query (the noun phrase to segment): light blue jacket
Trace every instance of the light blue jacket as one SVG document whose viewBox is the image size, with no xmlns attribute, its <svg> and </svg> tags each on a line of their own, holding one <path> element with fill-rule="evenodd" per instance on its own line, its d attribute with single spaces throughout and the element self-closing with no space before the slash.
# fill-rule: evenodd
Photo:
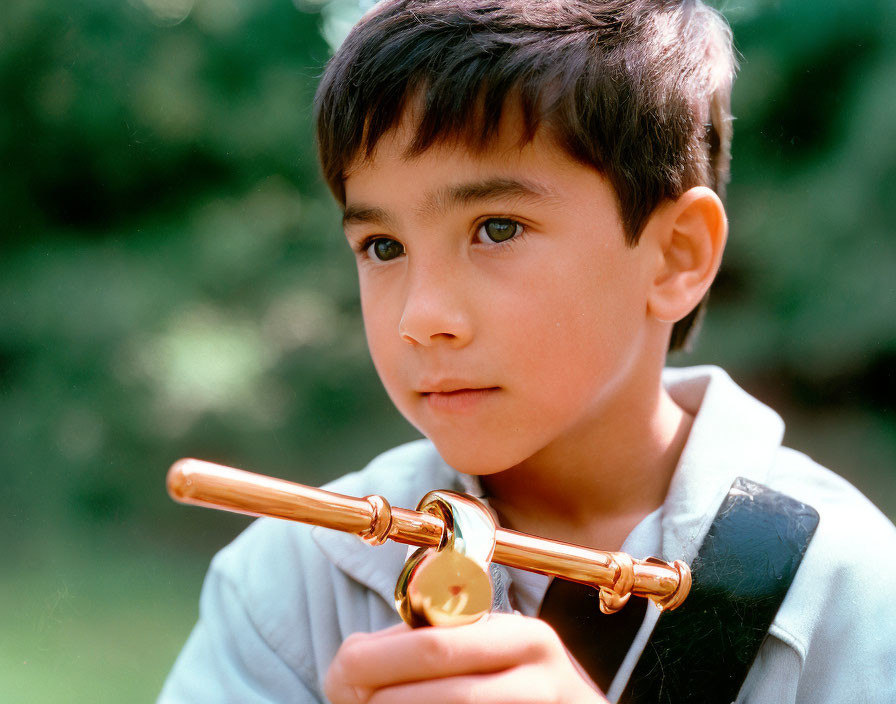
<svg viewBox="0 0 896 704">
<path fill-rule="evenodd" d="M 742 475 L 814 506 L 821 516 L 819 528 L 736 702 L 743 704 L 891 704 L 896 701 L 896 528 L 850 484 L 799 453 L 781 446 L 784 426 L 778 415 L 744 392 L 719 368 L 700 367 L 667 371 L 663 380 L 675 401 L 697 415 L 655 528 L 663 559 L 691 561 L 733 479 Z M 266 518 L 256 522 L 214 558 L 200 597 L 200 618 L 165 684 L 158 704 L 323 702 L 322 685 L 329 663 L 344 638 L 352 632 L 381 629 L 399 622 L 391 598 L 407 549 L 395 543 L 371 548 L 351 535 Z M 389 450 L 361 471 L 336 480 L 327 488 L 351 495 L 383 494 L 394 506 L 411 507 L 431 488 L 470 490 L 470 481 L 446 465 L 427 440 Z M 641 629 L 608 694 L 612 702 L 622 688 L 646 641 L 649 629 Z M 499 581 L 508 573 L 497 570 Z"/>
</svg>

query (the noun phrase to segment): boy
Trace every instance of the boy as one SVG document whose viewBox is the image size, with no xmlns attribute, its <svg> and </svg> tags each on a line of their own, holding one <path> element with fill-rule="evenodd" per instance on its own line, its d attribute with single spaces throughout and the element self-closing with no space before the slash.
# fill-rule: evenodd
<svg viewBox="0 0 896 704">
<path fill-rule="evenodd" d="M 777 415 L 741 391 L 720 369 L 663 370 L 666 352 L 685 344 L 719 265 L 728 230 L 720 195 L 727 177 L 730 130 L 728 100 L 734 67 L 729 32 L 717 14 L 695 0 L 386 0 L 366 15 L 330 63 L 318 93 L 318 135 L 325 178 L 344 208 L 345 235 L 357 255 L 364 322 L 374 364 L 394 404 L 428 439 L 395 449 L 330 487 L 350 495 L 382 494 L 395 506 L 412 506 L 430 488 L 462 489 L 485 497 L 503 527 L 604 549 L 692 561 L 732 481 L 741 475 L 811 505 L 821 514 L 820 526 L 738 696 L 738 702 L 895 702 L 892 599 L 885 589 L 896 577 L 887 555 L 896 545 L 896 530 L 855 488 L 780 444 L 784 426 Z M 216 557 L 203 590 L 200 619 L 161 695 L 161 702 L 599 702 L 620 698 L 657 619 L 653 612 L 637 620 L 605 678 L 583 672 L 553 630 L 537 618 L 549 589 L 546 577 L 496 568 L 496 601 L 521 613 L 496 615 L 472 626 L 410 630 L 399 623 L 390 598 L 406 549 L 396 544 L 370 548 L 346 535 L 263 519 Z M 621 647 L 593 632 L 599 650 Z"/>
</svg>

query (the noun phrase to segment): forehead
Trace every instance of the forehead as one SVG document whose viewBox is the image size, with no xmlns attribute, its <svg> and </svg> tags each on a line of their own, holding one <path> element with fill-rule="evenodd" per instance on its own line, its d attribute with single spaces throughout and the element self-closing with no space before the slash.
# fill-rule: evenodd
<svg viewBox="0 0 896 704">
<path fill-rule="evenodd" d="M 370 154 L 356 157 L 345 172 L 344 184 L 347 214 L 351 213 L 359 201 L 367 202 L 372 199 L 400 197 L 407 202 L 419 196 L 429 201 L 458 202 L 501 197 L 524 197 L 556 200 L 571 187 L 604 179 L 595 168 L 575 160 L 560 146 L 548 128 L 540 127 L 530 136 L 518 109 L 503 112 L 497 131 L 491 139 L 481 142 L 470 129 L 470 134 L 445 136 L 423 150 L 414 147 L 418 137 L 417 111 L 405 111 L 397 126 L 381 136 Z"/>
</svg>

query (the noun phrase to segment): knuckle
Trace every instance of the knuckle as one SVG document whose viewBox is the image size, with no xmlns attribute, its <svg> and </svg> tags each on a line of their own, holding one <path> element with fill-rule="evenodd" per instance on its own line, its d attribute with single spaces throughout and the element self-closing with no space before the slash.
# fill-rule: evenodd
<svg viewBox="0 0 896 704">
<path fill-rule="evenodd" d="M 342 671 L 349 672 L 362 663 L 364 657 L 363 646 L 365 639 L 363 634 L 351 634 L 345 639 L 337 652 L 334 663 L 338 662 Z"/>
<path fill-rule="evenodd" d="M 446 641 L 443 633 L 439 632 L 435 629 L 429 629 L 420 632 L 419 647 L 417 654 L 423 666 L 431 670 L 439 669 L 439 665 L 451 658 L 452 650 Z"/>
<path fill-rule="evenodd" d="M 545 622 L 538 619 L 529 619 L 530 623 L 528 625 L 529 638 L 527 640 L 527 652 L 533 659 L 542 660 L 551 656 L 556 652 L 559 639 L 553 628 Z"/>
<path fill-rule="evenodd" d="M 331 665 L 327 672 L 324 682 L 323 691 L 326 700 L 332 704 L 366 704 L 370 699 L 370 692 L 362 688 L 356 687 L 346 680 L 344 664 L 337 660 Z"/>
<path fill-rule="evenodd" d="M 369 634 L 358 632 L 352 632 L 342 641 L 342 648 L 354 648 L 366 641 L 369 636 Z"/>
</svg>

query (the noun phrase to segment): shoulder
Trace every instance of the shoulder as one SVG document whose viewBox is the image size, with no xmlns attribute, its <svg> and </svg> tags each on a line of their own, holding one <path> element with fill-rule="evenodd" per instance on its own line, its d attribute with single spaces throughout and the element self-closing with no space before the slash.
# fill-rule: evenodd
<svg viewBox="0 0 896 704">
<path fill-rule="evenodd" d="M 844 556 L 861 554 L 887 547 L 896 548 L 896 527 L 872 502 L 847 480 L 819 464 L 804 454 L 782 446 L 777 453 L 768 476 L 768 484 L 773 488 L 815 508 L 820 516 L 819 526 L 812 544 L 830 548 L 845 549 Z"/>
<path fill-rule="evenodd" d="M 818 464 L 805 455 L 787 448 L 780 448 L 767 479 L 771 487 L 815 508 L 819 514 L 819 524 L 793 585 L 774 622 L 771 633 L 791 646 L 798 654 L 802 663 L 801 688 L 827 686 L 830 701 L 847 701 L 847 696 L 858 695 L 857 701 L 889 701 L 885 696 L 896 693 L 890 677 L 896 664 L 896 643 L 892 634 L 896 624 L 896 608 L 888 587 L 896 582 L 896 566 L 888 556 L 896 553 L 896 528 L 872 502 L 846 480 Z M 853 676 L 859 671 L 872 673 L 857 681 Z"/>
<path fill-rule="evenodd" d="M 664 520 L 664 550 L 679 557 L 695 551 L 733 480 L 741 475 L 811 506 L 819 513 L 819 524 L 792 585 L 769 631 L 773 638 L 767 640 L 754 667 L 753 683 L 764 681 L 764 692 L 773 692 L 774 701 L 883 702 L 896 701 L 896 686 L 891 675 L 896 668 L 896 604 L 889 592 L 889 585 L 896 583 L 896 562 L 888 558 L 896 549 L 896 527 L 850 483 L 799 452 L 781 446 L 785 426 L 779 415 L 738 387 L 724 371 L 715 367 L 666 370 L 663 381 L 676 403 L 696 415 L 690 436 L 669 489 Z M 793 697 L 783 695 L 793 685 Z M 769 696 L 748 701 L 770 701 Z"/>
</svg>

